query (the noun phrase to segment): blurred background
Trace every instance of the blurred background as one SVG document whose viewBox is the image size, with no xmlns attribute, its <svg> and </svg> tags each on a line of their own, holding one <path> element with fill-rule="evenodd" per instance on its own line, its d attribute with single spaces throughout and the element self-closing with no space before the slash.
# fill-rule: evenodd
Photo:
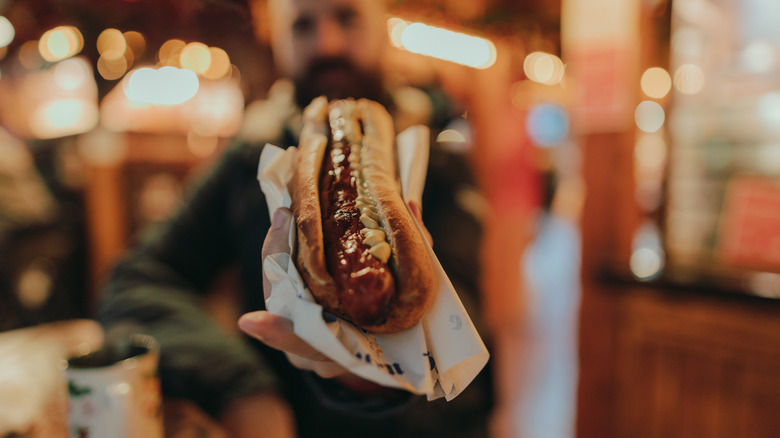
<svg viewBox="0 0 780 438">
<path fill-rule="evenodd" d="M 467 156 L 478 176 L 478 187 L 460 191 L 460 203 L 483 224 L 480 320 L 492 352 L 493 397 L 492 434 L 505 437 L 603 437 L 776 436 L 780 401 L 780 161 L 780 4 L 771 0 L 393 0 L 386 26 L 393 49 L 385 64 L 393 85 L 425 86 L 440 83 L 464 114 L 435 140 L 445 148 Z M 262 123 L 279 92 L 265 29 L 252 27 L 246 4 L 240 0 L 0 0 L 0 331 L 60 320 L 93 316 L 108 269 L 137 238 L 174 211 L 184 189 L 233 138 L 263 137 L 269 128 Z M 233 328 L 236 314 L 219 296 L 209 303 L 214 316 Z"/>
</svg>

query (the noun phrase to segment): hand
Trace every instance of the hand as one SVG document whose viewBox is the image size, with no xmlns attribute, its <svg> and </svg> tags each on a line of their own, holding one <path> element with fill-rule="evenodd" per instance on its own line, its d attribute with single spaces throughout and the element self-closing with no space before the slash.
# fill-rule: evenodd
<svg viewBox="0 0 780 438">
<path fill-rule="evenodd" d="M 312 371 L 324 378 L 331 378 L 348 374 L 347 370 L 340 365 L 318 351 L 294 334 L 292 321 L 280 316 L 272 314 L 266 311 L 255 311 L 241 316 L 238 321 L 238 325 L 241 330 L 271 347 L 285 352 L 288 358 L 293 365 L 299 368 Z M 291 210 L 285 208 L 278 208 L 272 218 L 272 223 L 264 243 L 262 251 L 262 261 L 269 255 L 282 252 L 290 252 L 288 241 L 292 216 Z M 271 288 L 269 281 L 264 274 L 263 279 L 264 294 L 267 300 Z"/>
</svg>

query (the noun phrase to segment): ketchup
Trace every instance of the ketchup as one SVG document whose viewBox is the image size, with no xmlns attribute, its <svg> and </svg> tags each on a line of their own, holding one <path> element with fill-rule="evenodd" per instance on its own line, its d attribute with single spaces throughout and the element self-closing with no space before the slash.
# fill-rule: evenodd
<svg viewBox="0 0 780 438">
<path fill-rule="evenodd" d="M 360 230 L 366 227 L 360 222 L 360 212 L 356 205 L 357 192 L 356 181 L 349 161 L 350 147 L 346 139 L 335 141 L 331 139 L 327 148 L 320 178 L 320 195 L 326 262 L 338 288 L 338 296 L 342 308 L 356 324 L 365 326 L 382 324 L 386 319 L 395 289 L 394 279 L 387 265 L 369 253 L 369 246 L 364 243 Z"/>
</svg>

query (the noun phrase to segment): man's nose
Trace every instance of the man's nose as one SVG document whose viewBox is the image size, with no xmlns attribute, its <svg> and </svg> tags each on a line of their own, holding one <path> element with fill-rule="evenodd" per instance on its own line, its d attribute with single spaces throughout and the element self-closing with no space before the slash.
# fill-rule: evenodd
<svg viewBox="0 0 780 438">
<path fill-rule="evenodd" d="M 322 22 L 318 28 L 318 42 L 317 46 L 319 55 L 325 57 L 342 55 L 345 51 L 347 42 L 344 30 L 334 21 L 327 20 Z"/>
</svg>

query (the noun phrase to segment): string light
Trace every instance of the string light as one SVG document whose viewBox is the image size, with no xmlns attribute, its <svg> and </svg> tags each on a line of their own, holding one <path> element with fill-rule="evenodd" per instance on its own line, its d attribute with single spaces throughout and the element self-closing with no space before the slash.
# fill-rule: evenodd
<svg viewBox="0 0 780 438">
<path fill-rule="evenodd" d="M 389 33 L 391 42 L 394 46 L 410 52 L 432 57 L 479 69 L 487 69 L 495 63 L 497 55 L 496 47 L 492 42 L 486 39 L 454 31 L 417 22 L 408 22 L 399 18 L 391 18 L 388 22 Z"/>
<path fill-rule="evenodd" d="M 196 74 L 190 70 L 166 66 L 159 69 L 143 68 L 136 70 L 129 75 L 124 92 L 130 101 L 162 105 L 173 105 L 183 103 L 195 96 L 199 88 L 199 82 Z"/>
</svg>

